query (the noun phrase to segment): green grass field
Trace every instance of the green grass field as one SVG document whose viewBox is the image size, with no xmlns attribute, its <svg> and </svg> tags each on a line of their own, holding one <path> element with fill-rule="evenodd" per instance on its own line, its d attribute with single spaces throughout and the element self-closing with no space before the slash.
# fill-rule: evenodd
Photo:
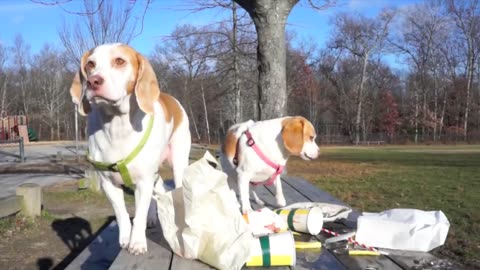
<svg viewBox="0 0 480 270">
<path fill-rule="evenodd" d="M 311 181 L 320 188 L 327 191 L 361 211 L 377 212 L 393 208 L 414 208 L 424 210 L 442 210 L 450 221 L 450 228 L 446 244 L 433 252 L 441 257 L 449 257 L 472 266 L 480 266 L 480 146 L 463 145 L 459 146 L 351 147 L 323 147 L 321 159 L 311 162 L 305 162 L 298 159 L 290 159 L 288 166 L 289 174 L 303 177 Z"/>
</svg>

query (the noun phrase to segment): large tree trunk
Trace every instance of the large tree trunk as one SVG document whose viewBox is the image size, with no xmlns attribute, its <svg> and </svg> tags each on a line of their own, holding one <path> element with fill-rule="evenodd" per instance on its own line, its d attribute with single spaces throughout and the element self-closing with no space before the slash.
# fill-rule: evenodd
<svg viewBox="0 0 480 270">
<path fill-rule="evenodd" d="M 232 30 L 232 38 L 233 60 L 234 83 L 235 103 L 235 123 L 240 123 L 242 119 L 241 96 L 239 74 L 237 53 L 238 49 L 237 44 L 237 14 L 236 9 L 237 11 L 236 3 L 232 1 L 232 21 L 233 25 Z"/>
<path fill-rule="evenodd" d="M 438 89 L 437 81 L 436 72 L 434 72 L 434 118 L 433 137 L 433 141 L 436 142 L 437 138 L 437 125 L 438 101 Z"/>
<path fill-rule="evenodd" d="M 7 75 L 6 75 L 3 82 L 2 87 L 1 85 L 0 90 L 2 90 L 2 92 L 0 104 L 0 114 L 2 111 L 6 111 L 6 107 L 7 89 L 7 79 L 8 79 Z"/>
<path fill-rule="evenodd" d="M 415 87 L 415 103 L 414 120 L 415 132 L 414 137 L 414 141 L 416 145 L 418 142 L 418 125 L 419 107 L 419 101 L 418 88 Z"/>
<path fill-rule="evenodd" d="M 356 116 L 355 129 L 355 144 L 358 145 L 360 141 L 360 136 L 361 118 L 362 112 L 363 94 L 363 90 L 366 79 L 366 72 L 368 61 L 369 56 L 368 55 L 364 55 L 363 60 L 361 79 L 358 91 L 357 100 Z"/>
<path fill-rule="evenodd" d="M 189 104 L 188 108 L 189 107 L 190 116 L 194 127 L 195 133 L 197 137 L 198 141 L 200 141 L 201 140 L 200 133 L 199 133 L 196 121 L 195 115 L 194 115 L 191 107 Z"/>
<path fill-rule="evenodd" d="M 472 46 L 473 40 L 472 42 L 470 38 L 468 38 L 468 52 L 467 75 L 466 96 L 466 100 L 464 112 L 464 131 L 463 137 L 464 135 L 464 141 L 467 141 L 468 129 L 468 121 L 470 105 L 470 94 L 472 86 L 474 73 L 475 57 L 473 51 L 473 44 Z"/>
<path fill-rule="evenodd" d="M 60 140 L 60 119 L 58 114 L 57 113 L 56 123 L 56 127 L 57 131 L 56 134 L 57 136 L 57 140 Z"/>
<path fill-rule="evenodd" d="M 257 56 L 259 76 L 258 87 L 258 101 L 257 106 L 259 119 L 266 119 L 283 116 L 285 115 L 286 111 L 287 89 L 286 84 L 286 55 L 285 26 L 288 16 L 293 7 L 299 0 L 284 0 L 280 1 L 270 0 L 234 0 L 247 11 L 254 22 L 256 28 L 258 40 Z"/>
<path fill-rule="evenodd" d="M 204 112 L 205 121 L 207 136 L 208 143 L 209 145 L 211 144 L 210 131 L 208 116 L 208 112 L 205 98 L 205 94 L 204 89 L 203 82 L 201 82 L 201 90 L 202 100 Z"/>
<path fill-rule="evenodd" d="M 445 87 L 444 92 L 444 94 L 442 104 L 442 109 L 439 124 L 439 137 L 441 138 L 443 130 L 444 124 L 444 118 L 446 109 L 447 101 L 447 90 Z"/>
<path fill-rule="evenodd" d="M 425 142 L 426 126 L 425 127 L 427 120 L 426 122 L 427 110 L 426 93 L 425 87 L 422 91 L 423 95 L 422 116 L 422 142 Z"/>
</svg>

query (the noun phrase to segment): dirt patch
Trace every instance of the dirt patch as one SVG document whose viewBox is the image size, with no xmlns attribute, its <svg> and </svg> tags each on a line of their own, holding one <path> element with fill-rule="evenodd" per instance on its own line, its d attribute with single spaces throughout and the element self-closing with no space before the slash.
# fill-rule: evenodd
<svg viewBox="0 0 480 270">
<path fill-rule="evenodd" d="M 0 220 L 0 269 L 63 269 L 94 239 L 99 231 L 111 222 L 113 218 L 113 211 L 110 204 L 103 193 L 97 193 L 87 190 L 77 191 L 77 181 L 71 181 L 44 188 L 44 192 L 42 216 L 32 220 L 19 216 L 6 217 Z M 129 210 L 133 210 L 133 199 L 127 199 Z"/>
</svg>

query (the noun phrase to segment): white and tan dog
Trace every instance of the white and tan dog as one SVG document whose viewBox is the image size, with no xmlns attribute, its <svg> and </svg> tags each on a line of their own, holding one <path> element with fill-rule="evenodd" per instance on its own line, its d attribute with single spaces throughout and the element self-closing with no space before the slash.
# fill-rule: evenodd
<svg viewBox="0 0 480 270">
<path fill-rule="evenodd" d="M 280 179 L 280 175 L 290 155 L 300 156 L 303 160 L 309 160 L 317 158 L 319 154 L 319 148 L 315 142 L 316 134 L 314 127 L 305 117 L 295 116 L 255 122 L 251 120 L 246 122 L 236 124 L 229 128 L 224 142 L 222 146 L 220 157 L 222 168 L 229 176 L 229 180 L 230 184 L 237 185 L 240 197 L 243 213 L 252 210 L 249 199 L 249 185 L 268 184 L 274 184 L 276 192 L 276 204 L 281 207 L 286 205 L 286 201 L 283 193 Z M 260 205 L 264 205 L 263 201 L 259 199 L 254 189 L 252 189 L 255 202 Z"/>
<path fill-rule="evenodd" d="M 117 43 L 98 46 L 83 55 L 79 72 L 75 77 L 70 90 L 74 102 L 78 104 L 80 113 L 88 116 L 88 158 L 97 170 L 101 180 L 101 185 L 113 207 L 119 228 L 119 244 L 131 253 L 140 254 L 147 252 L 146 230 L 147 218 L 153 190 L 164 192 L 162 180 L 158 173 L 159 167 L 166 159 L 173 169 L 175 186 L 181 186 L 184 170 L 188 165 L 191 140 L 187 115 L 178 101 L 171 96 L 160 92 L 155 74 L 148 60 L 129 46 Z M 122 184 L 131 181 L 135 186 L 135 216 L 133 220 L 133 227 L 125 205 Z M 121 171 L 121 162 L 128 169 Z M 159 180 L 155 186 L 155 180 Z"/>
</svg>

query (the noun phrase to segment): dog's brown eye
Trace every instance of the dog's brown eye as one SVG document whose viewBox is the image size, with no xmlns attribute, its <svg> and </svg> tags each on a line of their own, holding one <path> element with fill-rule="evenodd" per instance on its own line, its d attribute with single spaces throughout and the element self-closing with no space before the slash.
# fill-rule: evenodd
<svg viewBox="0 0 480 270">
<path fill-rule="evenodd" d="M 89 68 L 94 68 L 95 66 L 95 62 L 91 61 L 88 61 L 86 67 Z"/>
<path fill-rule="evenodd" d="M 314 141 L 315 137 L 314 136 L 310 136 L 310 140 L 313 141 Z"/>
<path fill-rule="evenodd" d="M 123 65 L 125 62 L 126 61 L 121 58 L 116 58 L 115 60 L 115 64 L 118 65 Z"/>
</svg>

